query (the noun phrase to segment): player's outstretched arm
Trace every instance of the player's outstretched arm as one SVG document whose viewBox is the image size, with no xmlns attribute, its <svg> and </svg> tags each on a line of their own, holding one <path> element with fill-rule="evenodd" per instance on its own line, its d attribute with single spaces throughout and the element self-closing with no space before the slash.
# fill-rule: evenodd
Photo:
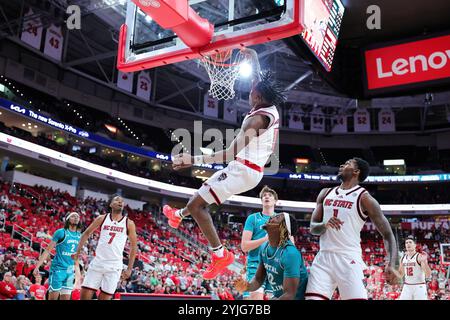
<svg viewBox="0 0 450 320">
<path fill-rule="evenodd" d="M 423 254 L 419 254 L 418 259 L 419 265 L 420 263 L 421 268 L 425 274 L 425 278 L 426 276 L 427 278 L 431 277 L 431 275 L 432 271 L 428 263 L 427 257 L 426 254 L 422 253 Z"/>
<path fill-rule="evenodd" d="M 261 245 L 268 240 L 268 236 L 267 235 L 264 237 L 256 240 L 252 240 L 252 235 L 254 234 L 250 231 L 246 230 L 244 230 L 242 237 L 241 243 L 241 247 L 242 251 L 246 253 L 251 250 L 258 248 Z"/>
<path fill-rule="evenodd" d="M 254 86 L 259 82 L 261 81 L 261 69 L 259 61 L 257 52 L 253 49 L 249 48 L 245 48 L 241 50 L 248 60 L 252 65 L 252 86 Z"/>
<path fill-rule="evenodd" d="M 398 272 L 399 270 L 400 278 L 402 278 L 404 277 L 404 267 L 402 262 L 400 259 L 399 267 Z"/>
<path fill-rule="evenodd" d="M 263 284 L 266 277 L 266 271 L 264 266 L 263 263 L 260 263 L 258 267 L 257 271 L 254 277 L 248 285 L 248 287 L 246 291 L 248 291 L 252 292 L 258 290 Z"/>
<path fill-rule="evenodd" d="M 128 219 L 128 236 L 130 243 L 130 250 L 129 257 L 128 266 L 127 270 L 123 273 L 122 278 L 123 280 L 128 279 L 131 275 L 133 268 L 137 251 L 137 239 L 136 228 L 135 223 L 131 220 Z"/>
<path fill-rule="evenodd" d="M 42 255 L 40 256 L 38 261 L 33 272 L 35 276 L 38 274 L 39 274 L 39 270 L 42 265 L 44 261 L 48 260 L 48 259 L 50 256 L 51 251 L 54 249 L 57 243 L 55 241 L 51 241 L 44 251 Z"/>
<path fill-rule="evenodd" d="M 395 284 L 399 281 L 400 275 L 397 270 L 398 270 L 399 259 L 398 254 L 398 249 L 396 241 L 390 225 L 387 219 L 382 212 L 379 204 L 370 194 L 366 193 L 361 196 L 361 204 L 363 211 L 367 213 L 371 220 L 374 224 L 379 232 L 383 237 L 385 249 L 388 255 L 388 263 L 386 269 L 386 274 L 387 280 L 389 284 Z"/>
<path fill-rule="evenodd" d="M 192 164 L 201 164 L 224 163 L 234 160 L 236 155 L 245 147 L 249 144 L 252 139 L 258 136 L 259 132 L 267 128 L 270 122 L 268 117 L 261 115 L 254 115 L 246 121 L 236 137 L 227 149 L 216 152 L 210 155 L 206 155 L 192 156 L 188 154 L 181 154 L 173 156 L 173 166 L 174 170 L 180 170 L 192 166 Z"/>
<path fill-rule="evenodd" d="M 72 258 L 76 261 L 77 261 L 82 249 L 92 233 L 99 227 L 101 226 L 106 217 L 106 215 L 101 215 L 95 219 L 91 224 L 83 233 L 78 244 L 77 250 L 75 254 L 72 255 Z"/>
</svg>

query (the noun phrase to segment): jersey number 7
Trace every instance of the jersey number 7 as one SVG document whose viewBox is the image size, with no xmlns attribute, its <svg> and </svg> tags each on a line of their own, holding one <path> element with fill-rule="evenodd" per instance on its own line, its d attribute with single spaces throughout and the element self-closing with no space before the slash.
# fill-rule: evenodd
<svg viewBox="0 0 450 320">
<path fill-rule="evenodd" d="M 110 232 L 109 234 L 111 237 L 108 243 L 109 244 L 111 244 L 113 240 L 116 235 L 116 233 Z"/>
</svg>

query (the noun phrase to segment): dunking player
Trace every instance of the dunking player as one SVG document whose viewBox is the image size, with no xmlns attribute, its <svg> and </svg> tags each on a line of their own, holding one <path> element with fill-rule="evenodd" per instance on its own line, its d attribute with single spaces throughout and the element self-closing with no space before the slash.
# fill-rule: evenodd
<svg viewBox="0 0 450 320">
<path fill-rule="evenodd" d="M 317 205 L 311 217 L 311 233 L 320 236 L 320 249 L 312 264 L 307 289 L 305 295 L 307 299 L 330 299 L 337 286 L 342 300 L 355 299 L 367 299 L 367 292 L 363 283 L 365 265 L 362 259 L 360 232 L 367 218 L 371 219 L 384 239 L 385 248 L 388 255 L 388 262 L 385 271 L 387 281 L 391 284 L 397 283 L 400 276 L 398 272 L 398 253 L 397 244 L 389 223 L 383 214 L 377 201 L 359 184 L 367 178 L 370 168 L 367 162 L 359 158 L 353 158 L 340 166 L 338 177 L 342 182 L 339 187 L 322 189 L 317 199 Z"/>
<path fill-rule="evenodd" d="M 247 253 L 246 277 L 249 282 L 252 280 L 255 275 L 259 265 L 259 251 L 262 244 L 268 240 L 267 232 L 263 227 L 275 213 L 275 206 L 278 199 L 277 193 L 272 189 L 267 186 L 264 186 L 260 193 L 260 197 L 262 202 L 263 208 L 261 212 L 254 213 L 248 216 L 245 223 L 241 243 L 241 248 L 243 252 Z M 263 300 L 265 291 L 271 290 L 269 287 L 262 286 L 257 291 L 251 292 L 244 292 L 243 297 L 250 300 Z M 265 285 L 269 283 L 266 282 Z"/>
<path fill-rule="evenodd" d="M 207 209 L 210 204 L 215 203 L 219 205 L 235 194 L 239 194 L 252 189 L 260 182 L 263 176 L 264 166 L 273 152 L 273 148 L 278 139 L 279 116 L 276 106 L 280 104 L 284 99 L 283 93 L 279 85 L 274 82 L 270 73 L 260 74 L 260 68 L 256 51 L 246 48 L 243 53 L 249 56 L 253 64 L 253 81 L 249 99 L 251 110 L 244 119 L 240 132 L 227 149 L 208 155 L 192 156 L 188 154 L 181 154 L 173 156 L 173 166 L 176 171 L 197 164 L 224 163 L 231 160 L 226 168 L 215 173 L 198 191 L 190 200 L 185 208 L 178 210 L 164 205 L 163 212 L 168 218 L 170 227 L 177 228 L 184 217 L 191 215 L 196 221 L 211 246 L 213 251 L 211 264 L 203 274 L 204 279 L 213 279 L 224 269 L 234 261 L 234 255 L 226 249 L 222 245 Z"/>
<path fill-rule="evenodd" d="M 74 260 L 78 260 L 78 257 L 84 245 L 92 233 L 100 227 L 100 234 L 95 253 L 95 257 L 92 261 L 89 266 L 82 285 L 81 294 L 81 300 L 91 300 L 95 291 L 102 290 L 98 300 L 109 300 L 113 297 L 120 279 L 126 279 L 130 277 L 133 267 L 137 250 L 137 241 L 136 228 L 134 222 L 123 215 L 124 202 L 123 198 L 119 196 L 114 196 L 110 202 L 111 213 L 105 215 L 101 215 L 95 219 L 82 235 L 76 252 L 73 256 Z M 128 264 L 128 268 L 122 272 L 123 268 L 123 251 L 128 238 L 130 242 L 130 251 Z"/>
<path fill-rule="evenodd" d="M 49 258 L 51 252 L 55 247 L 55 255 L 52 261 L 49 276 L 49 300 L 70 300 L 75 280 L 75 276 L 79 277 L 79 268 L 77 260 L 72 259 L 71 255 L 75 252 L 81 237 L 81 228 L 80 215 L 76 212 L 71 212 L 66 215 L 64 228 L 56 230 L 49 245 L 41 256 L 33 272 L 35 277 L 40 276 L 39 270 L 45 260 Z"/>
<path fill-rule="evenodd" d="M 423 254 L 416 252 L 416 242 L 412 236 L 408 236 L 405 241 L 405 247 L 406 251 L 400 262 L 399 271 L 402 277 L 405 277 L 404 285 L 399 300 L 428 300 L 427 287 L 425 279 L 431 276 L 431 268 L 429 267 L 426 254 Z"/>
<path fill-rule="evenodd" d="M 308 278 L 307 271 L 301 254 L 289 238 L 297 232 L 297 225 L 294 217 L 286 213 L 280 213 L 271 217 L 264 227 L 268 234 L 268 242 L 263 243 L 259 252 L 259 264 L 256 274 L 250 282 L 242 278 L 237 279 L 234 284 L 237 290 L 241 292 L 248 291 L 256 291 L 267 280 L 272 288 L 274 299 L 285 300 L 303 300 Z"/>
</svg>

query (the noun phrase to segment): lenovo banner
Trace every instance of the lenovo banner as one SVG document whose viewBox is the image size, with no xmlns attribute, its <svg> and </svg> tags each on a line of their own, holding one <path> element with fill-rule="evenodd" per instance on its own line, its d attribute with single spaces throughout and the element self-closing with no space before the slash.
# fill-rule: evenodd
<svg viewBox="0 0 450 320">
<path fill-rule="evenodd" d="M 366 82 L 366 88 L 368 93 L 374 92 L 391 91 L 398 89 L 418 88 L 433 83 L 448 81 L 450 82 L 450 35 L 445 35 L 432 38 L 379 48 L 366 50 L 364 54 L 365 60 Z"/>
</svg>

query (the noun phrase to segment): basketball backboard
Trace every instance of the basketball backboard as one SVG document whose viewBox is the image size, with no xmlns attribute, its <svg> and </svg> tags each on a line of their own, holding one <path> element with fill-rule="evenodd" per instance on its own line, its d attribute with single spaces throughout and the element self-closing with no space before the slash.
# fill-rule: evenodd
<svg viewBox="0 0 450 320">
<path fill-rule="evenodd" d="M 162 8 L 168 3 L 180 11 L 180 15 L 173 15 L 174 19 L 183 15 L 185 8 L 179 9 L 181 3 L 186 0 L 141 0 L 134 0 L 127 3 L 126 23 L 122 26 L 119 40 L 118 69 L 125 72 L 136 71 L 198 58 L 220 52 L 225 49 L 240 48 L 281 39 L 300 34 L 304 29 L 302 22 L 303 5 L 305 0 L 257 0 L 259 11 L 255 6 L 255 0 L 190 0 L 188 4 L 198 16 L 208 20 L 214 30 L 211 40 L 206 45 L 194 48 L 188 47 L 172 30 L 163 28 L 150 17 L 148 9 L 155 10 Z M 156 11 L 151 11 L 154 15 Z"/>
</svg>

